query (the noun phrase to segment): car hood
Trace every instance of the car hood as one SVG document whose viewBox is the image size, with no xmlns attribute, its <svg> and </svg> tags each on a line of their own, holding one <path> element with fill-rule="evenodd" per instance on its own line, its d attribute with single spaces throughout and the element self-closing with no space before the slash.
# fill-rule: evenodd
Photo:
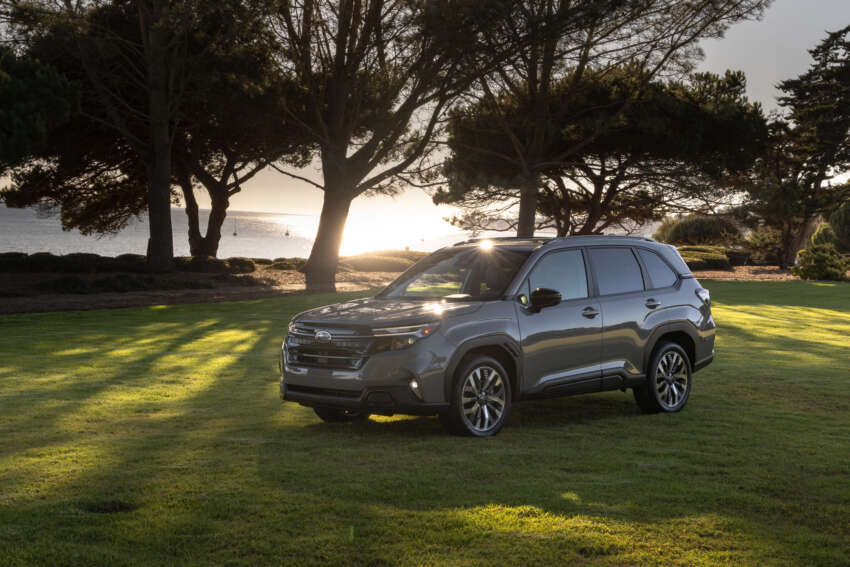
<svg viewBox="0 0 850 567">
<path fill-rule="evenodd" d="M 471 313 L 481 308 L 481 302 L 445 301 L 418 301 L 406 299 L 390 299 L 366 298 L 317 308 L 303 312 L 295 317 L 295 321 L 305 323 L 321 323 L 325 324 L 366 326 L 371 328 L 412 325 L 440 320 L 454 315 Z"/>
</svg>

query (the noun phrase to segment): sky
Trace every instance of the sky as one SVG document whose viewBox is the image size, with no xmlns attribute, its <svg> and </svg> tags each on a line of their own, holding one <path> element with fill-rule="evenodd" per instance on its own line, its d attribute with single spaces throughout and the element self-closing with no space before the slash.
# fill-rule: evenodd
<svg viewBox="0 0 850 567">
<path fill-rule="evenodd" d="M 727 69 L 744 70 L 748 81 L 748 94 L 751 100 L 761 101 L 766 111 L 776 109 L 776 86 L 782 79 L 795 76 L 805 71 L 811 61 L 808 51 L 824 38 L 827 31 L 833 31 L 850 24 L 850 0 L 775 0 L 760 21 L 742 22 L 728 29 L 724 38 L 702 41 L 705 57 L 698 69 L 721 73 Z M 429 196 L 419 189 L 411 189 L 396 197 L 362 197 L 355 200 L 352 206 L 342 250 L 355 251 L 408 246 L 412 248 L 433 249 L 435 245 L 462 236 L 443 219 L 455 212 L 452 207 L 433 205 Z M 233 197 L 231 207 L 236 210 L 302 215 L 308 215 L 315 220 L 321 209 L 323 192 L 304 183 L 290 179 L 270 170 L 260 174 L 243 188 L 243 192 Z M 320 173 L 312 167 L 302 174 L 320 180 Z M 397 240 L 387 241 L 387 235 L 393 235 Z"/>
</svg>

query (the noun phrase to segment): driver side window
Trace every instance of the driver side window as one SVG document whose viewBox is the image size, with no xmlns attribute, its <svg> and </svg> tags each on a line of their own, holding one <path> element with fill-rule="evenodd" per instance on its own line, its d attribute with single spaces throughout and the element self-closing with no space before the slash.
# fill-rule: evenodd
<svg viewBox="0 0 850 567">
<path fill-rule="evenodd" d="M 529 294 L 538 288 L 546 288 L 558 291 L 564 301 L 574 299 L 586 298 L 588 294 L 586 271 L 581 250 L 565 250 L 548 253 L 538 261 L 528 278 L 525 292 Z"/>
</svg>

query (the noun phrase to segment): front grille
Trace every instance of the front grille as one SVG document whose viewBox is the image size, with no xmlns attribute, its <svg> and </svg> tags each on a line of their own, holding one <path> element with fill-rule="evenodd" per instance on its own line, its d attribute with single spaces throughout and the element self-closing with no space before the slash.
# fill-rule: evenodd
<svg viewBox="0 0 850 567">
<path fill-rule="evenodd" d="M 358 370 L 366 361 L 372 348 L 374 337 L 361 330 L 353 328 L 333 327 L 323 327 L 305 324 L 299 324 L 287 335 L 286 346 L 287 363 L 294 365 L 301 366 L 346 370 Z M 317 334 L 323 331 L 330 335 L 330 340 L 321 341 L 317 338 Z"/>
</svg>

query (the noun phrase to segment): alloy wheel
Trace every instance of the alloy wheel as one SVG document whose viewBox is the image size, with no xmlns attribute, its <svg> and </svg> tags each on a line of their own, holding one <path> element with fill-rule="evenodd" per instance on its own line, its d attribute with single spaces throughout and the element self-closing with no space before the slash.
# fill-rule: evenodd
<svg viewBox="0 0 850 567">
<path fill-rule="evenodd" d="M 688 368 L 685 359 L 677 352 L 672 350 L 663 354 L 659 360 L 655 374 L 655 388 L 658 401 L 666 410 L 672 410 L 679 406 L 686 399 L 689 382 Z"/>
<path fill-rule="evenodd" d="M 479 433 L 485 432 L 498 425 L 505 411 L 507 393 L 504 379 L 498 371 L 490 366 L 483 365 L 473 368 L 465 378 L 461 394 L 461 404 L 465 423 L 472 430 Z"/>
</svg>

